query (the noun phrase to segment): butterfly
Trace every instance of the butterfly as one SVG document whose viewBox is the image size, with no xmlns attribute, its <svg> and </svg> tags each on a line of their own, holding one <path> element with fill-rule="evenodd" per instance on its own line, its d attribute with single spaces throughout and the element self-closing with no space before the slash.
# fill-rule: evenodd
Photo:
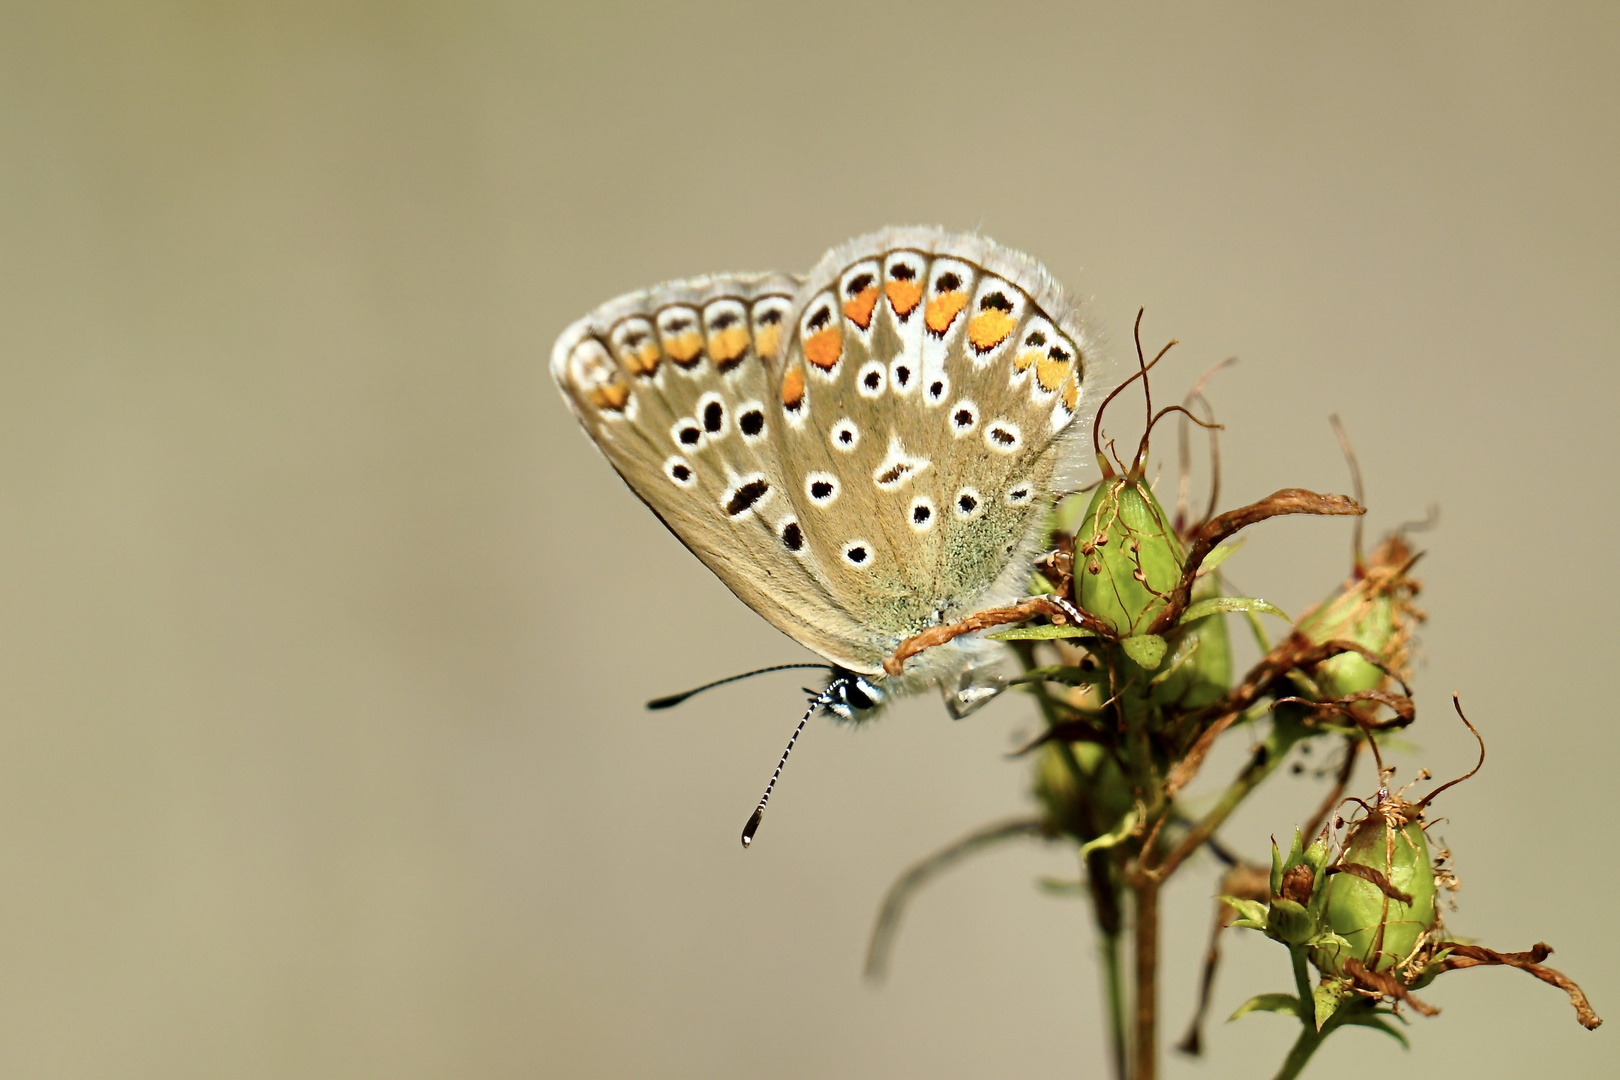
<svg viewBox="0 0 1620 1080">
<path fill-rule="evenodd" d="M 776 274 L 714 275 L 667 283 L 612 300 L 564 330 L 552 351 L 552 374 L 582 427 L 631 489 L 736 595 L 781 631 L 829 661 L 831 678 L 810 704 L 851 721 L 869 717 L 895 696 L 939 684 L 953 716 L 965 715 L 1006 685 L 998 671 L 1005 646 L 965 637 L 918 655 L 899 676 L 885 675 L 883 663 L 907 637 L 1021 596 L 1044 538 L 1068 449 L 1086 435 L 1107 381 L 1075 306 L 1036 260 L 979 236 L 925 228 L 890 228 L 836 246 L 804 277 Z"/>
</svg>

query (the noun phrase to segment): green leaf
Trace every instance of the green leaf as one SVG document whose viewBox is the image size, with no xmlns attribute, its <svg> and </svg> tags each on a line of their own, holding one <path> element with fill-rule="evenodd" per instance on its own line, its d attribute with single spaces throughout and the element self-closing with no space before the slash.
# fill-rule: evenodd
<svg viewBox="0 0 1620 1080">
<path fill-rule="evenodd" d="M 1272 647 L 1269 638 L 1257 614 L 1253 612 L 1244 612 L 1245 619 L 1249 626 L 1252 634 L 1262 655 L 1269 653 Z"/>
<path fill-rule="evenodd" d="M 1244 1003 L 1228 1018 L 1229 1022 L 1252 1012 L 1266 1012 L 1281 1013 L 1302 1018 L 1302 1008 L 1299 999 L 1293 995 L 1281 993 L 1268 993 L 1254 996 Z"/>
<path fill-rule="evenodd" d="M 1219 546 L 1215 548 L 1205 557 L 1200 566 L 1200 574 L 1206 574 L 1212 571 L 1223 563 L 1243 545 L 1244 541 L 1240 539 L 1232 543 Z"/>
<path fill-rule="evenodd" d="M 1167 648 L 1167 643 L 1163 637 L 1151 634 L 1143 634 L 1124 638 L 1121 645 L 1127 656 L 1146 671 L 1156 670 L 1164 658 Z"/>
<path fill-rule="evenodd" d="M 1212 615 L 1237 612 L 1244 613 L 1261 613 L 1273 615 L 1288 621 L 1288 616 L 1280 609 L 1263 599 L 1236 597 L 1215 597 L 1198 601 L 1188 606 L 1178 622 L 1181 626 Z"/>
<path fill-rule="evenodd" d="M 1034 667 L 1009 681 L 1009 685 L 1015 685 L 1039 682 L 1053 682 L 1069 686 L 1098 685 L 1106 684 L 1108 677 L 1107 671 L 1100 667 L 1088 670 L 1073 666 L 1057 665 L 1047 665 Z"/>
<path fill-rule="evenodd" d="M 1313 992 L 1314 1012 L 1315 1028 L 1320 1031 L 1353 991 L 1347 980 L 1331 980 L 1317 985 Z"/>
<path fill-rule="evenodd" d="M 1338 950 L 1349 951 L 1350 944 L 1347 940 L 1331 930 L 1326 930 L 1305 942 L 1306 946 L 1313 949 Z"/>
<path fill-rule="evenodd" d="M 1121 820 L 1114 830 L 1109 833 L 1082 844 L 1078 853 L 1082 859 L 1093 851 L 1108 849 L 1118 845 L 1131 836 L 1141 822 L 1140 810 L 1132 809 Z"/>
<path fill-rule="evenodd" d="M 1095 632 L 1084 627 L 1070 625 L 1060 626 L 1048 624 L 1036 626 L 1021 626 L 985 635 L 986 639 L 999 641 L 1020 640 L 1047 640 L 1071 638 L 1093 638 L 1098 636 Z"/>
<path fill-rule="evenodd" d="M 1404 1049 L 1410 1050 L 1410 1043 L 1404 1034 L 1377 1015 L 1358 1015 L 1344 1021 L 1342 1026 L 1359 1026 L 1371 1028 L 1385 1033 L 1400 1043 Z"/>
<path fill-rule="evenodd" d="M 1255 928 L 1265 928 L 1268 916 L 1268 909 L 1266 904 L 1256 901 L 1223 895 L 1217 898 L 1236 911 L 1244 922 L 1255 924 Z"/>
</svg>

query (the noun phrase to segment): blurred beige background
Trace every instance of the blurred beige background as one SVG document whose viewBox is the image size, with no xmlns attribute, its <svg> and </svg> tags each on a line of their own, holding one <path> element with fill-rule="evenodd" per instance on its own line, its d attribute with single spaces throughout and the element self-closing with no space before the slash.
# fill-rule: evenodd
<svg viewBox="0 0 1620 1080">
<path fill-rule="evenodd" d="M 1243 361 L 1216 383 L 1229 505 L 1287 485 L 1346 488 L 1327 413 L 1341 412 L 1360 448 L 1375 533 L 1441 504 L 1429 551 L 1417 764 L 1460 773 L 1474 752 L 1445 705 L 1455 687 L 1490 740 L 1490 764 L 1443 803 L 1464 891 L 1452 927 L 1504 949 L 1547 939 L 1613 1024 L 1620 1022 L 1615 848 L 1616 366 L 1620 321 L 1620 20 L 1612 4 L 1297 5 L 733 4 L 50 4 L 0 7 L 0 1074 L 20 1077 L 874 1077 L 1102 1076 L 1103 1053 L 1089 926 L 1079 904 L 1038 893 L 1034 879 L 1074 873 L 1061 849 L 1009 848 L 965 865 L 921 896 L 882 988 L 859 980 L 860 955 L 880 892 L 902 865 L 972 826 L 1024 808 L 1024 767 L 1001 756 L 1034 721 L 1015 699 L 953 725 L 934 700 L 912 702 L 865 731 L 810 730 L 751 853 L 736 838 L 800 706 L 793 674 L 757 680 L 654 716 L 645 698 L 802 653 L 731 597 L 626 491 L 562 408 L 544 365 L 555 333 L 604 298 L 672 276 L 727 269 L 806 269 L 826 246 L 892 221 L 974 227 L 1040 257 L 1123 346 L 1140 303 L 1151 340 L 1183 340 L 1161 384 L 1167 397 L 1229 353 Z M 1369 1065 L 1462 1076 L 1613 1075 L 1613 1029 L 1584 1033 L 1560 993 L 1500 969 L 1448 976 L 1428 994 L 1444 1015 L 1415 1023 L 1410 1057 L 1370 1031 L 1337 1036 L 1313 1077 L 1356 1077 Z M 1170 1077 L 1269 1076 L 1293 1034 L 1279 1017 L 1217 1022 L 1250 993 L 1288 988 L 1285 955 L 1259 938 L 1232 939 L 1204 1063 L 1169 1058 Z M 1349 535 L 1343 522 L 1268 524 L 1228 566 L 1240 585 L 1296 613 L 1342 576 Z M 1167 1038 L 1186 1018 L 1215 875 L 1207 861 L 1178 879 L 1168 901 Z M 1282 776 L 1228 831 L 1255 857 L 1309 810 L 1320 784 Z"/>
</svg>

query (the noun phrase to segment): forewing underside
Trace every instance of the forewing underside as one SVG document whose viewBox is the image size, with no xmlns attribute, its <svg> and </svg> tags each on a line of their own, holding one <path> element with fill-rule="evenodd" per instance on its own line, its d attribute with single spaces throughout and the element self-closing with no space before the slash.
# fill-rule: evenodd
<svg viewBox="0 0 1620 1080">
<path fill-rule="evenodd" d="M 789 310 L 798 281 L 782 275 L 708 277 L 663 285 L 614 300 L 565 330 L 553 350 L 552 372 L 581 424 L 626 482 L 677 536 L 738 596 L 785 633 L 837 663 L 860 665 L 847 646 L 860 637 L 860 623 L 835 603 L 796 518 L 796 508 L 784 490 L 778 426 L 782 423 L 780 356 L 789 336 Z"/>
</svg>

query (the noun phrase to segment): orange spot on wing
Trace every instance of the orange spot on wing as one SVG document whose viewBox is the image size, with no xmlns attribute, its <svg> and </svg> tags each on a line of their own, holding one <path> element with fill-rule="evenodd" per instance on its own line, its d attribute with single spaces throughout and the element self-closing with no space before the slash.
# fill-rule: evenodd
<svg viewBox="0 0 1620 1080">
<path fill-rule="evenodd" d="M 925 322 L 928 329 L 937 336 L 943 336 L 956 317 L 965 307 L 968 301 L 967 293 L 962 290 L 938 295 L 927 303 L 925 311 Z"/>
<path fill-rule="evenodd" d="M 662 354 L 656 342 L 651 340 L 646 340 L 638 345 L 627 345 L 621 352 L 621 362 L 631 374 L 649 376 L 655 372 L 662 358 Z"/>
<path fill-rule="evenodd" d="M 804 395 L 804 373 L 802 368 L 795 366 L 784 375 L 781 393 L 784 406 L 790 409 L 797 409 L 803 401 Z"/>
<path fill-rule="evenodd" d="M 1066 409 L 1070 412 L 1074 412 L 1077 405 L 1079 390 L 1079 379 L 1071 377 L 1063 386 L 1062 400 Z"/>
<path fill-rule="evenodd" d="M 878 290 L 876 285 L 863 290 L 844 303 L 843 310 L 845 315 L 856 325 L 863 330 L 869 328 L 878 297 Z"/>
<path fill-rule="evenodd" d="M 698 331 L 692 330 L 672 336 L 666 340 L 666 350 L 673 360 L 684 367 L 688 367 L 697 362 L 702 353 L 702 341 Z"/>
<path fill-rule="evenodd" d="M 719 368 L 723 370 L 739 362 L 746 352 L 749 342 L 749 334 L 744 326 L 735 325 L 711 335 L 709 339 L 709 354 Z"/>
<path fill-rule="evenodd" d="M 758 331 L 755 340 L 756 353 L 764 359 L 776 359 L 780 343 L 781 329 L 779 325 L 772 324 L 761 327 Z"/>
<path fill-rule="evenodd" d="M 916 281 L 889 280 L 885 285 L 885 293 L 895 313 L 902 318 L 907 317 L 916 308 L 922 297 L 922 285 Z"/>
<path fill-rule="evenodd" d="M 617 378 L 613 381 L 594 388 L 590 392 L 590 400 L 598 409 L 621 412 L 626 408 L 630 397 L 629 385 L 621 379 Z"/>
<path fill-rule="evenodd" d="M 1021 372 L 1026 371 L 1040 359 L 1042 354 L 1035 350 L 1026 350 L 1017 354 L 1014 359 L 1014 367 Z"/>
<path fill-rule="evenodd" d="M 842 330 L 836 326 L 831 326 L 811 335 L 804 343 L 805 354 L 810 363 L 825 371 L 829 371 L 837 365 L 842 355 Z"/>
<path fill-rule="evenodd" d="M 967 336 L 973 348 L 980 353 L 988 352 L 1004 341 L 1016 326 L 1016 320 L 1008 313 L 992 307 L 981 312 L 969 321 L 967 328 Z"/>
<path fill-rule="evenodd" d="M 1045 355 L 1038 359 L 1036 370 L 1037 378 L 1042 389 L 1048 392 L 1055 392 L 1062 386 L 1072 370 L 1072 361 L 1068 359 L 1058 360 Z"/>
</svg>

